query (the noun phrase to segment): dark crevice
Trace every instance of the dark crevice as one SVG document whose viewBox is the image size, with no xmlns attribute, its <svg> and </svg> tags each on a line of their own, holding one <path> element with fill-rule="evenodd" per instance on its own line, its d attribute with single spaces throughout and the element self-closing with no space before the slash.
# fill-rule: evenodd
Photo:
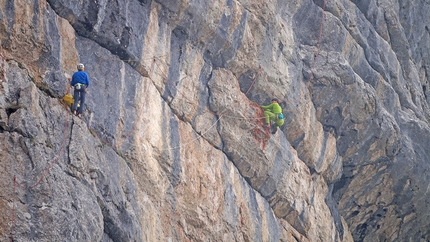
<svg viewBox="0 0 430 242">
<path fill-rule="evenodd" d="M 35 83 L 35 84 L 39 90 L 43 92 L 46 95 L 53 98 L 59 98 L 59 96 L 47 85 L 43 83 Z"/>
<path fill-rule="evenodd" d="M 67 158 L 68 164 L 71 164 L 70 155 L 70 145 L 72 141 L 73 130 L 74 122 L 73 118 L 71 118 L 70 133 L 67 146 L 66 145 Z"/>
<path fill-rule="evenodd" d="M 127 63 L 143 76 L 148 76 L 146 69 L 141 62 L 121 45 L 114 42 L 106 37 L 94 32 L 89 24 L 79 20 L 70 9 L 66 8 L 58 2 L 53 0 L 47 0 L 50 5 L 58 15 L 68 20 L 78 34 L 79 35 L 92 40 L 108 50 L 114 55 L 118 56 L 122 60 Z M 105 232 L 112 240 L 117 241 L 123 238 L 123 237 L 106 209 L 101 206 L 104 218 Z M 128 42 L 127 32 L 124 32 L 122 44 L 126 46 Z M 175 112 L 173 108 L 170 107 L 173 112 L 179 119 L 184 121 L 184 117 Z M 251 187 L 252 182 L 250 178 L 242 175 Z M 173 177 L 172 185 L 177 182 L 178 177 Z M 223 150 L 227 157 L 231 160 L 232 157 Z M 168 103 L 168 98 L 161 95 L 164 100 Z M 219 123 L 217 127 L 219 134 L 220 125 Z M 257 194 L 258 190 L 254 190 Z M 218 116 L 216 116 L 217 120 Z M 223 143 L 222 147 L 224 147 Z"/>
<path fill-rule="evenodd" d="M 329 190 L 327 193 L 325 200 L 325 202 L 330 211 L 331 214 L 333 218 L 336 229 L 337 232 L 341 240 L 342 241 L 343 241 L 344 233 L 344 228 L 342 223 L 341 216 L 339 212 L 338 205 L 332 194 L 333 194 L 334 185 L 332 184 L 330 185 L 329 186 Z"/>
<path fill-rule="evenodd" d="M 30 136 L 32 135 L 27 134 L 23 131 L 20 129 L 11 129 L 7 131 L 12 132 L 13 132 L 17 133 L 23 137 L 28 138 L 31 140 L 32 143 L 34 139 L 34 137 Z"/>
<path fill-rule="evenodd" d="M 148 4 L 147 3 L 151 0 L 138 0 L 141 4 L 142 5 Z"/>
<path fill-rule="evenodd" d="M 15 113 L 18 110 L 22 108 L 26 108 L 25 106 L 21 105 L 13 105 L 5 108 L 6 112 L 6 113 L 8 117 L 9 118 L 11 114 Z"/>
</svg>

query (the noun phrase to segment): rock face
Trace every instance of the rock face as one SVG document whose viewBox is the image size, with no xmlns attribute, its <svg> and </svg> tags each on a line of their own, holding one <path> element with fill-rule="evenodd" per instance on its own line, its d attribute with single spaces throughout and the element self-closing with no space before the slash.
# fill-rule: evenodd
<svg viewBox="0 0 430 242">
<path fill-rule="evenodd" d="M 351 0 L 235 1 L 148 0 L 108 1 L 45 0 L 0 1 L 0 141 L 0 241 L 430 241 L 430 125 L 429 47 L 430 43 L 430 1 Z M 83 62 L 92 81 L 88 90 L 86 111 L 82 119 L 74 117 L 61 99 L 68 91 L 68 80 L 79 62 Z M 273 96 L 278 98 L 284 110 L 285 123 L 274 136 L 263 128 L 263 112 L 259 106 L 268 104 Z"/>
</svg>

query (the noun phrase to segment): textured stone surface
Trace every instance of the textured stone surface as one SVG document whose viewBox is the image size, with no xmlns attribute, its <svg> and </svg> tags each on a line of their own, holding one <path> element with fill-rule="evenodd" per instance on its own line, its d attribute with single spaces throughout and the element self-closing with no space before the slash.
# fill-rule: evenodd
<svg viewBox="0 0 430 242">
<path fill-rule="evenodd" d="M 33 241 L 415 241 L 430 241 L 429 151 L 429 45 L 430 5 L 429 1 L 348 1 L 340 0 L 252 1 L 134 0 L 128 1 L 16 0 L 0 2 L 0 178 L 0 240 Z M 88 90 L 87 109 L 83 119 L 74 118 L 60 100 L 67 91 L 67 77 L 71 76 L 78 62 L 84 63 L 92 81 Z M 271 135 L 261 127 L 263 114 L 259 106 L 268 103 L 272 97 L 280 98 L 286 120 L 277 135 Z"/>
</svg>

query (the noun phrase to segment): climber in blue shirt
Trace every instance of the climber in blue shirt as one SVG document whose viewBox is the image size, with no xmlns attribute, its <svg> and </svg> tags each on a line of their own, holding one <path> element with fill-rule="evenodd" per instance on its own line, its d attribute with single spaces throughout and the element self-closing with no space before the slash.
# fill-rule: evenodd
<svg viewBox="0 0 430 242">
<path fill-rule="evenodd" d="M 74 88 L 74 100 L 73 111 L 74 115 L 78 115 L 78 117 L 80 117 L 84 110 L 84 106 L 86 93 L 86 89 L 89 87 L 90 81 L 88 74 L 84 71 L 85 67 L 82 63 L 80 63 L 76 66 L 78 71 L 74 73 L 72 77 L 71 84 Z M 80 104 L 79 108 L 77 111 L 78 106 L 78 102 Z"/>
</svg>

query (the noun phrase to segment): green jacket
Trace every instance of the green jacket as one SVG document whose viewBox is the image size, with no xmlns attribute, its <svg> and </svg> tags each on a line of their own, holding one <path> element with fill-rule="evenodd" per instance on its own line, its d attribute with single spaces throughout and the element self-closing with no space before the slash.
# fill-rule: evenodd
<svg viewBox="0 0 430 242">
<path fill-rule="evenodd" d="M 282 113 L 282 109 L 280 105 L 277 103 L 271 103 L 271 104 L 266 106 L 262 106 L 263 110 L 268 111 L 270 111 L 275 114 L 279 114 Z"/>
</svg>

